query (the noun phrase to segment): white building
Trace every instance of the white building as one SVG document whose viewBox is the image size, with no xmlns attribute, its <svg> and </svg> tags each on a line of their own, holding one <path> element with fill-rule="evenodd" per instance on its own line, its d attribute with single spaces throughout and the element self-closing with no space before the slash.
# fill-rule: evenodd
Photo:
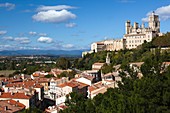
<svg viewBox="0 0 170 113">
<path fill-rule="evenodd" d="M 60 79 L 56 79 L 52 78 L 50 81 L 49 91 L 49 95 L 51 99 L 55 99 L 56 97 L 57 86 L 66 82 L 68 82 L 68 77 L 63 77 Z"/>
</svg>

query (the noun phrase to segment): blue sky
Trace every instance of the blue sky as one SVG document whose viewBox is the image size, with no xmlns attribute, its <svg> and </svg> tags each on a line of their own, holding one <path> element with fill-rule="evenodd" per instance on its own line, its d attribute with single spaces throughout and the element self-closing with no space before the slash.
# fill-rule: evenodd
<svg viewBox="0 0 170 113">
<path fill-rule="evenodd" d="M 148 2 L 148 0 L 0 0 L 0 39 L 1 37 L 0 46 L 0 50 L 12 50 L 29 49 L 62 50 L 69 50 L 86 49 L 90 49 L 90 45 L 92 42 L 99 41 L 106 39 L 115 39 L 122 38 L 125 32 L 124 25 L 126 20 L 131 20 L 132 23 L 136 21 L 140 24 L 145 21 L 149 13 L 153 11 L 160 15 L 161 21 L 161 32 L 165 33 L 170 30 L 170 0 L 152 0 Z"/>
</svg>

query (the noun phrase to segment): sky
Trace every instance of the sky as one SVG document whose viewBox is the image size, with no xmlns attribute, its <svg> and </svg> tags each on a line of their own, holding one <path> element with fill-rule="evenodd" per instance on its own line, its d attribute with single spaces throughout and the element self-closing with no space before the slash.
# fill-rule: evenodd
<svg viewBox="0 0 170 113">
<path fill-rule="evenodd" d="M 90 45 L 91 43 L 107 39 L 122 39 L 125 32 L 125 23 L 128 19 L 132 22 L 137 22 L 141 25 L 142 22 L 147 22 L 148 15 L 153 11 L 160 16 L 161 26 L 161 32 L 165 33 L 170 31 L 170 0 L 112 0 L 0 0 L 0 50 L 25 50 L 29 49 L 52 50 L 73 50 L 90 49 Z M 147 23 L 145 24 L 147 27 Z"/>
</svg>

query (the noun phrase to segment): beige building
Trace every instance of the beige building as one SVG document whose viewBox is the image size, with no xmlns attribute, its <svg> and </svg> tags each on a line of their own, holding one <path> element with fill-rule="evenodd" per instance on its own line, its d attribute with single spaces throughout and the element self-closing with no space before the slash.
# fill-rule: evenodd
<svg viewBox="0 0 170 113">
<path fill-rule="evenodd" d="M 125 48 L 125 39 L 119 39 L 115 40 L 113 39 L 109 39 L 111 40 L 106 40 L 98 42 L 95 42 L 91 44 L 91 50 L 89 51 L 82 52 L 82 57 L 88 54 L 95 53 L 93 52 L 106 51 L 117 51 Z"/>
<path fill-rule="evenodd" d="M 157 15 L 153 12 L 149 17 L 148 20 L 148 27 L 145 27 L 144 22 L 140 27 L 139 24 L 136 22 L 135 21 L 133 26 L 132 26 L 130 21 L 128 20 L 125 24 L 125 31 L 126 29 L 125 33 L 124 38 L 126 40 L 126 44 L 125 44 L 127 49 L 133 49 L 140 45 L 144 43 L 144 41 L 148 42 L 152 41 L 153 38 L 157 36 L 161 35 L 160 30 L 160 25 L 159 16 Z"/>
<path fill-rule="evenodd" d="M 123 39 L 119 39 L 115 40 L 113 39 L 109 39 L 111 40 L 106 40 L 99 42 L 95 42 L 91 44 L 91 51 L 95 52 L 104 51 L 104 50 L 109 51 L 115 51 L 116 50 L 117 51 L 123 49 L 124 49 L 125 45 L 124 44 L 125 40 Z"/>
</svg>

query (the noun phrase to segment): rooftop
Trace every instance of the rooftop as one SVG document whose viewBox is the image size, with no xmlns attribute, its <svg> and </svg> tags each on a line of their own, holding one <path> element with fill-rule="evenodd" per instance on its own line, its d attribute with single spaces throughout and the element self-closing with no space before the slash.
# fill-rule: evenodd
<svg viewBox="0 0 170 113">
<path fill-rule="evenodd" d="M 27 95 L 24 93 L 16 93 L 8 92 L 4 93 L 6 92 L 1 92 L 0 97 L 0 98 L 4 98 L 15 99 L 30 99 L 32 97 L 28 95 Z"/>
<path fill-rule="evenodd" d="M 0 103 L 0 112 L 5 113 L 12 113 L 20 111 L 24 109 L 25 109 L 25 105 L 24 105 L 21 103 L 14 100 L 1 100 Z"/>
</svg>

